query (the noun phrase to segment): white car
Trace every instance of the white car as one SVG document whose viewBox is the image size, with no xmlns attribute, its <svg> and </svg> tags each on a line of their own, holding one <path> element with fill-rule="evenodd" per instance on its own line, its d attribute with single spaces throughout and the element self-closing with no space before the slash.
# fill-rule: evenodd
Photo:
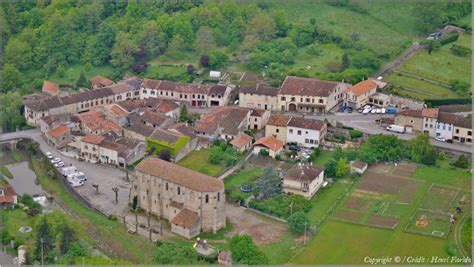
<svg viewBox="0 0 474 267">
<path fill-rule="evenodd" d="M 64 162 L 60 161 L 57 162 L 53 165 L 57 168 L 64 167 L 65 166 Z"/>
<path fill-rule="evenodd" d="M 54 158 L 53 160 L 52 158 L 50 162 L 53 164 L 54 164 L 61 161 L 61 159 L 59 158 Z"/>
<path fill-rule="evenodd" d="M 446 142 L 446 138 L 441 137 L 437 136 L 436 138 L 435 136 L 435 140 L 442 142 Z"/>
<path fill-rule="evenodd" d="M 364 115 L 368 115 L 366 114 L 370 113 L 370 109 L 364 109 L 362 113 Z"/>
<path fill-rule="evenodd" d="M 50 152 L 46 152 L 46 155 L 48 159 L 52 159 L 53 157 L 52 153 Z"/>
<path fill-rule="evenodd" d="M 84 186 L 84 181 L 75 179 L 70 180 L 72 181 L 68 181 L 69 183 L 73 188 L 82 186 L 83 184 Z"/>
<path fill-rule="evenodd" d="M 382 113 L 382 109 L 377 108 L 376 110 L 375 108 L 375 113 L 379 114 Z"/>
<path fill-rule="evenodd" d="M 373 109 L 369 112 L 372 114 L 375 114 L 377 110 L 378 109 Z"/>
<path fill-rule="evenodd" d="M 386 113 L 386 109 L 384 108 L 382 108 L 381 111 L 382 114 L 385 114 Z"/>
</svg>

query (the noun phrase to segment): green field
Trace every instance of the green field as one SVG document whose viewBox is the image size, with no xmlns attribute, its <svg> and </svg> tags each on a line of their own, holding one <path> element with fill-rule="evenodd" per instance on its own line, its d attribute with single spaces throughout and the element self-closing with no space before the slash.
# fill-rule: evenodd
<svg viewBox="0 0 474 267">
<path fill-rule="evenodd" d="M 403 50 L 403 46 L 408 46 L 415 34 L 413 20 L 413 16 L 410 14 L 413 6 L 406 2 L 403 6 L 396 3 L 384 2 L 373 2 L 359 3 L 360 7 L 368 12 L 364 14 L 347 8 L 336 7 L 320 1 L 305 1 L 297 0 L 295 1 L 280 1 L 270 6 L 274 9 L 282 9 L 288 12 L 290 22 L 297 23 L 307 23 L 311 18 L 315 19 L 317 23 L 343 36 L 350 37 L 353 33 L 357 34 L 363 43 L 381 54 L 387 53 L 392 55 Z"/>
<path fill-rule="evenodd" d="M 200 151 L 196 150 L 192 152 L 184 158 L 177 163 L 178 165 L 200 172 L 212 176 L 216 177 L 220 175 L 224 171 L 225 167 L 224 165 L 219 165 L 213 164 L 208 161 L 209 149 L 201 149 Z"/>
<path fill-rule="evenodd" d="M 470 48 L 472 36 L 468 33 L 460 36 L 456 42 L 447 44 L 434 51 L 433 50 L 431 56 L 426 49 L 418 50 L 416 54 L 398 67 L 398 70 L 402 72 L 401 74 L 391 73 L 384 79 L 394 85 L 401 95 L 405 95 L 419 99 L 442 98 L 456 98 L 461 96 L 449 89 L 449 83 L 452 79 L 471 83 L 471 56 L 462 57 L 454 55 L 450 50 L 451 46 L 454 44 Z M 440 84 L 427 81 L 428 80 L 439 82 Z M 418 92 L 411 91 L 410 88 L 417 90 Z M 407 87 L 406 91 L 402 87 Z"/>
<path fill-rule="evenodd" d="M 92 67 L 89 71 L 85 71 L 85 66 L 79 64 L 70 67 L 64 71 L 62 78 L 57 72 L 47 78 L 50 80 L 61 85 L 74 85 L 78 79 L 82 71 L 84 71 L 85 77 L 89 80 L 93 78 L 98 75 L 100 75 L 112 79 L 114 71 L 113 67 L 111 65 Z"/>
<path fill-rule="evenodd" d="M 322 150 L 319 156 L 318 156 L 313 160 L 313 164 L 314 164 L 319 167 L 324 167 L 326 163 L 330 161 L 333 157 L 334 151 Z"/>
<path fill-rule="evenodd" d="M 395 89 L 402 95 L 406 95 L 417 99 L 454 98 L 459 96 L 453 91 L 446 87 L 421 80 L 401 74 L 400 75 L 392 73 L 385 77 L 385 80 L 395 85 Z"/>
<path fill-rule="evenodd" d="M 239 199 L 245 199 L 250 196 L 251 193 L 245 193 L 241 191 L 241 186 L 245 184 L 250 185 L 254 183 L 256 178 L 262 173 L 262 168 L 253 166 L 247 169 L 226 178 L 224 181 L 225 188 L 227 193 L 227 197 L 234 200 Z"/>
<path fill-rule="evenodd" d="M 420 185 L 410 204 L 403 207 L 394 206 L 384 211 L 400 217 L 399 225 L 393 230 L 375 228 L 331 220 L 327 220 L 317 229 L 316 234 L 307 246 L 291 262 L 295 264 L 365 264 L 364 259 L 367 255 L 371 257 L 420 256 L 429 257 L 433 256 L 444 257 L 448 256 L 447 245 L 453 243 L 453 235 L 452 231 L 446 239 L 405 232 L 405 228 L 411 221 L 433 183 L 454 187 L 460 187 L 466 190 L 470 187 L 470 175 L 468 171 L 450 167 L 449 162 L 446 160 L 433 167 L 421 166 L 411 176 L 426 181 Z M 433 221 L 430 229 L 441 228 L 448 232 L 450 225 L 444 220 L 440 220 L 438 225 Z M 318 205 L 316 205 L 308 215 L 312 223 L 323 215 L 314 212 Z M 334 203 L 334 196 L 327 201 Z M 464 210 L 470 210 L 467 206 Z"/>
</svg>

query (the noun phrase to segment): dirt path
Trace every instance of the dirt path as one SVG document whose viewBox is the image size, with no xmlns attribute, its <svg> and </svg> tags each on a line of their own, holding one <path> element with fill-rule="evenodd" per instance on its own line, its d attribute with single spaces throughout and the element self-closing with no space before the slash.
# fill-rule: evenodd
<svg viewBox="0 0 474 267">
<path fill-rule="evenodd" d="M 464 249 L 461 239 L 461 233 L 462 227 L 465 222 L 466 218 L 469 218 L 468 213 L 465 213 L 461 219 L 460 218 L 459 222 L 456 227 L 454 235 L 455 241 L 460 250 L 462 255 L 465 257 L 469 257 L 469 253 Z"/>
<path fill-rule="evenodd" d="M 386 64 L 376 73 L 375 73 L 373 77 L 376 78 L 384 75 L 391 70 L 395 68 L 402 63 L 410 58 L 417 51 L 422 48 L 425 48 L 422 46 L 420 46 L 418 42 L 416 42 L 412 44 L 412 46 L 407 49 L 401 54 L 396 58 L 390 62 Z"/>
</svg>

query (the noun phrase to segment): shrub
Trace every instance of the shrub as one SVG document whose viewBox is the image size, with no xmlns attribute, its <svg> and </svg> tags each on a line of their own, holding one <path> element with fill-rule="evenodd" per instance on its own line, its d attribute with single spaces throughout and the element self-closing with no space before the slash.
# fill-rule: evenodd
<svg viewBox="0 0 474 267">
<path fill-rule="evenodd" d="M 261 149 L 259 152 L 259 155 L 264 157 L 268 157 L 269 155 L 269 151 L 265 149 Z"/>
<path fill-rule="evenodd" d="M 349 131 L 351 138 L 351 139 L 355 139 L 359 138 L 363 136 L 363 133 L 361 131 L 355 130 L 349 130 Z"/>
<path fill-rule="evenodd" d="M 463 154 L 461 154 L 458 158 L 452 165 L 458 167 L 458 168 L 462 168 L 466 169 L 469 168 L 469 161 L 467 157 Z"/>
<path fill-rule="evenodd" d="M 454 44 L 453 44 L 451 48 L 450 49 L 453 54 L 459 56 L 463 57 L 471 54 L 472 53 L 472 49 L 462 46 Z"/>
<path fill-rule="evenodd" d="M 269 198 L 262 201 L 258 201 L 253 199 L 249 202 L 249 206 L 263 212 L 282 218 L 286 219 L 290 216 L 292 212 L 295 213 L 301 211 L 307 212 L 311 209 L 312 205 L 310 201 L 299 195 L 289 195 L 291 196 L 283 195 L 278 196 Z"/>
<path fill-rule="evenodd" d="M 442 39 L 439 41 L 441 45 L 443 45 L 453 42 L 457 41 L 459 37 L 459 35 L 453 35 L 446 37 Z"/>
<path fill-rule="evenodd" d="M 305 215 L 305 213 L 300 211 L 295 213 L 289 217 L 287 221 L 290 229 L 292 233 L 298 234 L 302 234 L 309 226 L 309 221 Z"/>
</svg>

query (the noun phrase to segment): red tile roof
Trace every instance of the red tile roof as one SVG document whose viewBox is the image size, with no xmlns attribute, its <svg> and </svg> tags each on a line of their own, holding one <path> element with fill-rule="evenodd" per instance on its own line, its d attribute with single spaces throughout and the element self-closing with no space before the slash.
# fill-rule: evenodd
<svg viewBox="0 0 474 267">
<path fill-rule="evenodd" d="M 100 75 L 96 76 L 91 80 L 91 84 L 93 85 L 108 86 L 112 85 L 113 83 L 113 81 L 102 76 L 98 76 Z"/>
<path fill-rule="evenodd" d="M 330 95 L 336 88 L 338 84 L 337 82 L 326 81 L 314 79 L 297 77 L 291 76 L 287 76 L 284 81 L 282 85 L 281 84 L 280 94 L 291 95 L 314 96 L 326 97 Z"/>
<path fill-rule="evenodd" d="M 13 187 L 9 185 L 6 186 L 0 189 L 4 190 L 3 191 L 3 194 L 0 194 L 0 203 L 14 203 L 15 201 L 16 193 Z"/>
<path fill-rule="evenodd" d="M 270 115 L 267 125 L 270 125 L 282 127 L 286 127 L 291 119 L 292 118 L 291 116 L 281 115 L 271 114 L 273 115 Z"/>
<path fill-rule="evenodd" d="M 80 140 L 83 142 L 92 144 L 97 145 L 101 143 L 105 138 L 105 137 L 98 135 L 86 135 Z"/>
<path fill-rule="evenodd" d="M 307 165 L 303 166 L 295 165 L 285 174 L 284 179 L 287 180 L 291 180 L 301 182 L 305 182 L 309 184 L 317 178 L 323 171 L 324 170 L 315 166 L 309 166 Z"/>
<path fill-rule="evenodd" d="M 438 117 L 439 109 L 437 108 L 426 108 L 422 110 L 422 116 L 425 117 L 432 118 L 436 118 Z"/>
<path fill-rule="evenodd" d="M 242 133 L 240 134 L 229 143 L 233 145 L 233 146 L 237 148 L 241 148 L 248 144 L 252 142 L 252 137 L 251 137 L 246 134 Z"/>
<path fill-rule="evenodd" d="M 45 80 L 43 84 L 42 91 L 48 93 L 52 95 L 56 95 L 58 93 L 59 89 L 59 85 L 55 83 Z"/>
<path fill-rule="evenodd" d="M 114 114 L 118 116 L 124 116 L 128 114 L 128 112 L 124 109 L 118 105 L 114 104 L 113 105 L 110 109 L 110 111 Z"/>
<path fill-rule="evenodd" d="M 283 141 L 279 140 L 273 136 L 266 136 L 268 137 L 263 137 L 257 140 L 254 144 L 255 145 L 260 145 L 264 146 L 269 149 L 273 151 L 277 151 L 281 149 L 283 146 Z"/>
<path fill-rule="evenodd" d="M 191 228 L 196 225 L 199 219 L 199 215 L 195 212 L 192 211 L 188 209 L 185 209 L 180 212 L 172 219 L 171 223 L 174 224 L 181 226 L 188 229 Z"/>
<path fill-rule="evenodd" d="M 158 178 L 163 179 L 199 192 L 215 192 L 224 190 L 224 185 L 222 181 L 218 179 L 180 166 L 157 158 L 148 157 L 139 163 L 135 169 L 139 172 L 145 173 Z"/>
<path fill-rule="evenodd" d="M 365 80 L 363 81 L 358 83 L 350 88 L 349 88 L 347 92 L 352 92 L 356 95 L 358 96 L 363 94 L 369 91 L 377 88 L 377 84 L 374 81 L 370 80 Z"/>
<path fill-rule="evenodd" d="M 300 128 L 305 129 L 311 129 L 319 131 L 325 127 L 325 122 L 319 120 L 300 117 L 292 117 L 288 124 L 288 126 Z"/>
<path fill-rule="evenodd" d="M 70 132 L 70 128 L 67 127 L 63 125 L 60 125 L 50 130 L 48 133 L 51 137 L 56 138 L 57 138 L 69 132 Z"/>
</svg>

